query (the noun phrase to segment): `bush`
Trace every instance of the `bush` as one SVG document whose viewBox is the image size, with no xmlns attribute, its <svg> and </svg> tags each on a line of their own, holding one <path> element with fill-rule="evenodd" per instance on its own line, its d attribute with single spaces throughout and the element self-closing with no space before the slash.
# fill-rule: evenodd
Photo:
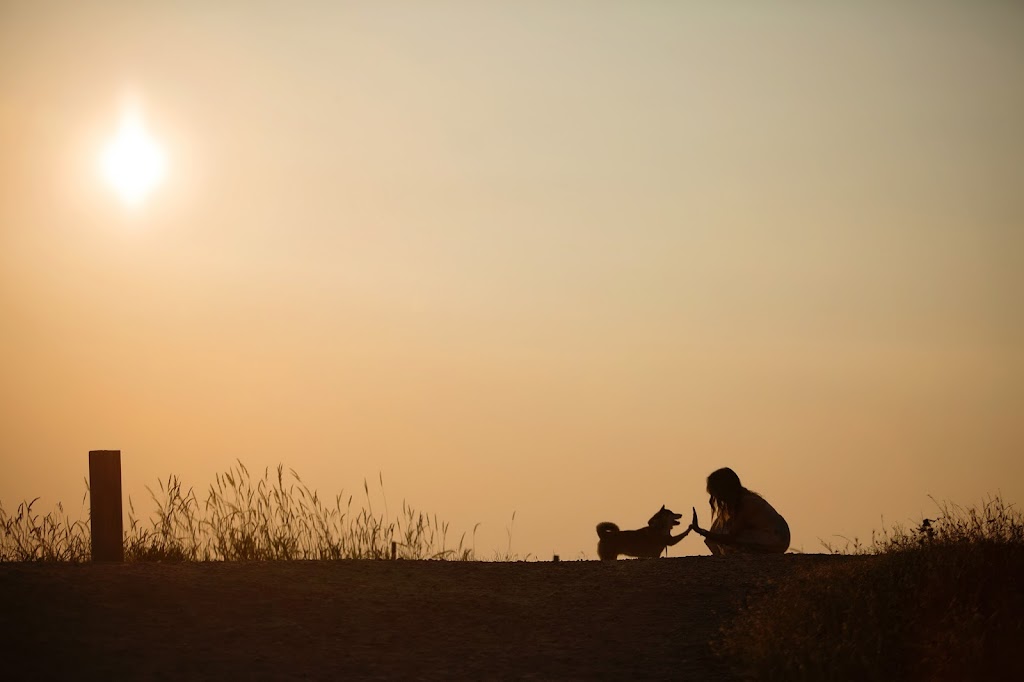
<svg viewBox="0 0 1024 682">
<path fill-rule="evenodd" d="M 918 679 L 923 680 L 1024 679 L 1024 660 L 1017 651 L 1024 638 L 1024 522 L 1020 513 L 997 497 L 982 504 L 981 509 L 942 504 L 937 519 L 925 519 L 912 531 L 896 527 L 864 549 L 854 543 L 857 560 L 807 569 L 758 599 L 724 629 L 715 649 L 745 674 L 768 679 Z"/>
</svg>

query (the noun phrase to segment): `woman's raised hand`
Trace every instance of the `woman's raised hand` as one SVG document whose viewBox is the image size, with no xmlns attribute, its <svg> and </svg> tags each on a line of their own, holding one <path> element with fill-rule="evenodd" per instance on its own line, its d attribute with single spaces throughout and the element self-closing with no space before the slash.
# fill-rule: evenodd
<svg viewBox="0 0 1024 682">
<path fill-rule="evenodd" d="M 694 506 L 693 513 L 692 522 L 690 528 L 693 529 L 700 530 L 698 518 L 697 513 Z"/>
</svg>

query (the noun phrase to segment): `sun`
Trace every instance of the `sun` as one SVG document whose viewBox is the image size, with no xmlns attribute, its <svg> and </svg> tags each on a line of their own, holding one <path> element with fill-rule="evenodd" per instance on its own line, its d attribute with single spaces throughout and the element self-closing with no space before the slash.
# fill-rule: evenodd
<svg viewBox="0 0 1024 682">
<path fill-rule="evenodd" d="M 164 179 L 166 172 L 166 156 L 162 148 L 146 129 L 140 113 L 135 109 L 125 111 L 118 132 L 103 151 L 100 160 L 101 173 L 125 205 L 132 207 L 140 205 Z"/>
</svg>

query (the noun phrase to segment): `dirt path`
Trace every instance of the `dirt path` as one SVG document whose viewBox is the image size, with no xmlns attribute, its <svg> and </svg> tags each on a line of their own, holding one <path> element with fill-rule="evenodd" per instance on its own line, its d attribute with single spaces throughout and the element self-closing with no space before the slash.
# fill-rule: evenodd
<svg viewBox="0 0 1024 682">
<path fill-rule="evenodd" d="M 377 562 L 371 561 L 92 565 L 0 564 L 0 650 L 6 679 L 249 679 L 653 679 L 733 679 L 728 670 L 711 653 L 707 643 L 746 595 L 809 565 L 850 559 L 818 555 L 791 555 L 774 557 L 693 557 L 644 561 L 539 563 Z"/>
</svg>

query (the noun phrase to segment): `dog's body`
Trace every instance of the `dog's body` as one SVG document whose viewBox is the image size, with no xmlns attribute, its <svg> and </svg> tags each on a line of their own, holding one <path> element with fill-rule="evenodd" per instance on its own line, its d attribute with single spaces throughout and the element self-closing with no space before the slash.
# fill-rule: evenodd
<svg viewBox="0 0 1024 682">
<path fill-rule="evenodd" d="M 677 514 L 663 507 L 649 520 L 647 527 L 636 530 L 620 530 L 616 524 L 609 522 L 598 523 L 596 530 L 599 537 L 598 552 L 600 560 L 616 560 L 620 554 L 640 558 L 658 558 L 668 546 L 673 546 L 689 534 L 689 529 L 677 536 L 671 536 L 672 528 L 680 523 L 681 514 Z"/>
</svg>

